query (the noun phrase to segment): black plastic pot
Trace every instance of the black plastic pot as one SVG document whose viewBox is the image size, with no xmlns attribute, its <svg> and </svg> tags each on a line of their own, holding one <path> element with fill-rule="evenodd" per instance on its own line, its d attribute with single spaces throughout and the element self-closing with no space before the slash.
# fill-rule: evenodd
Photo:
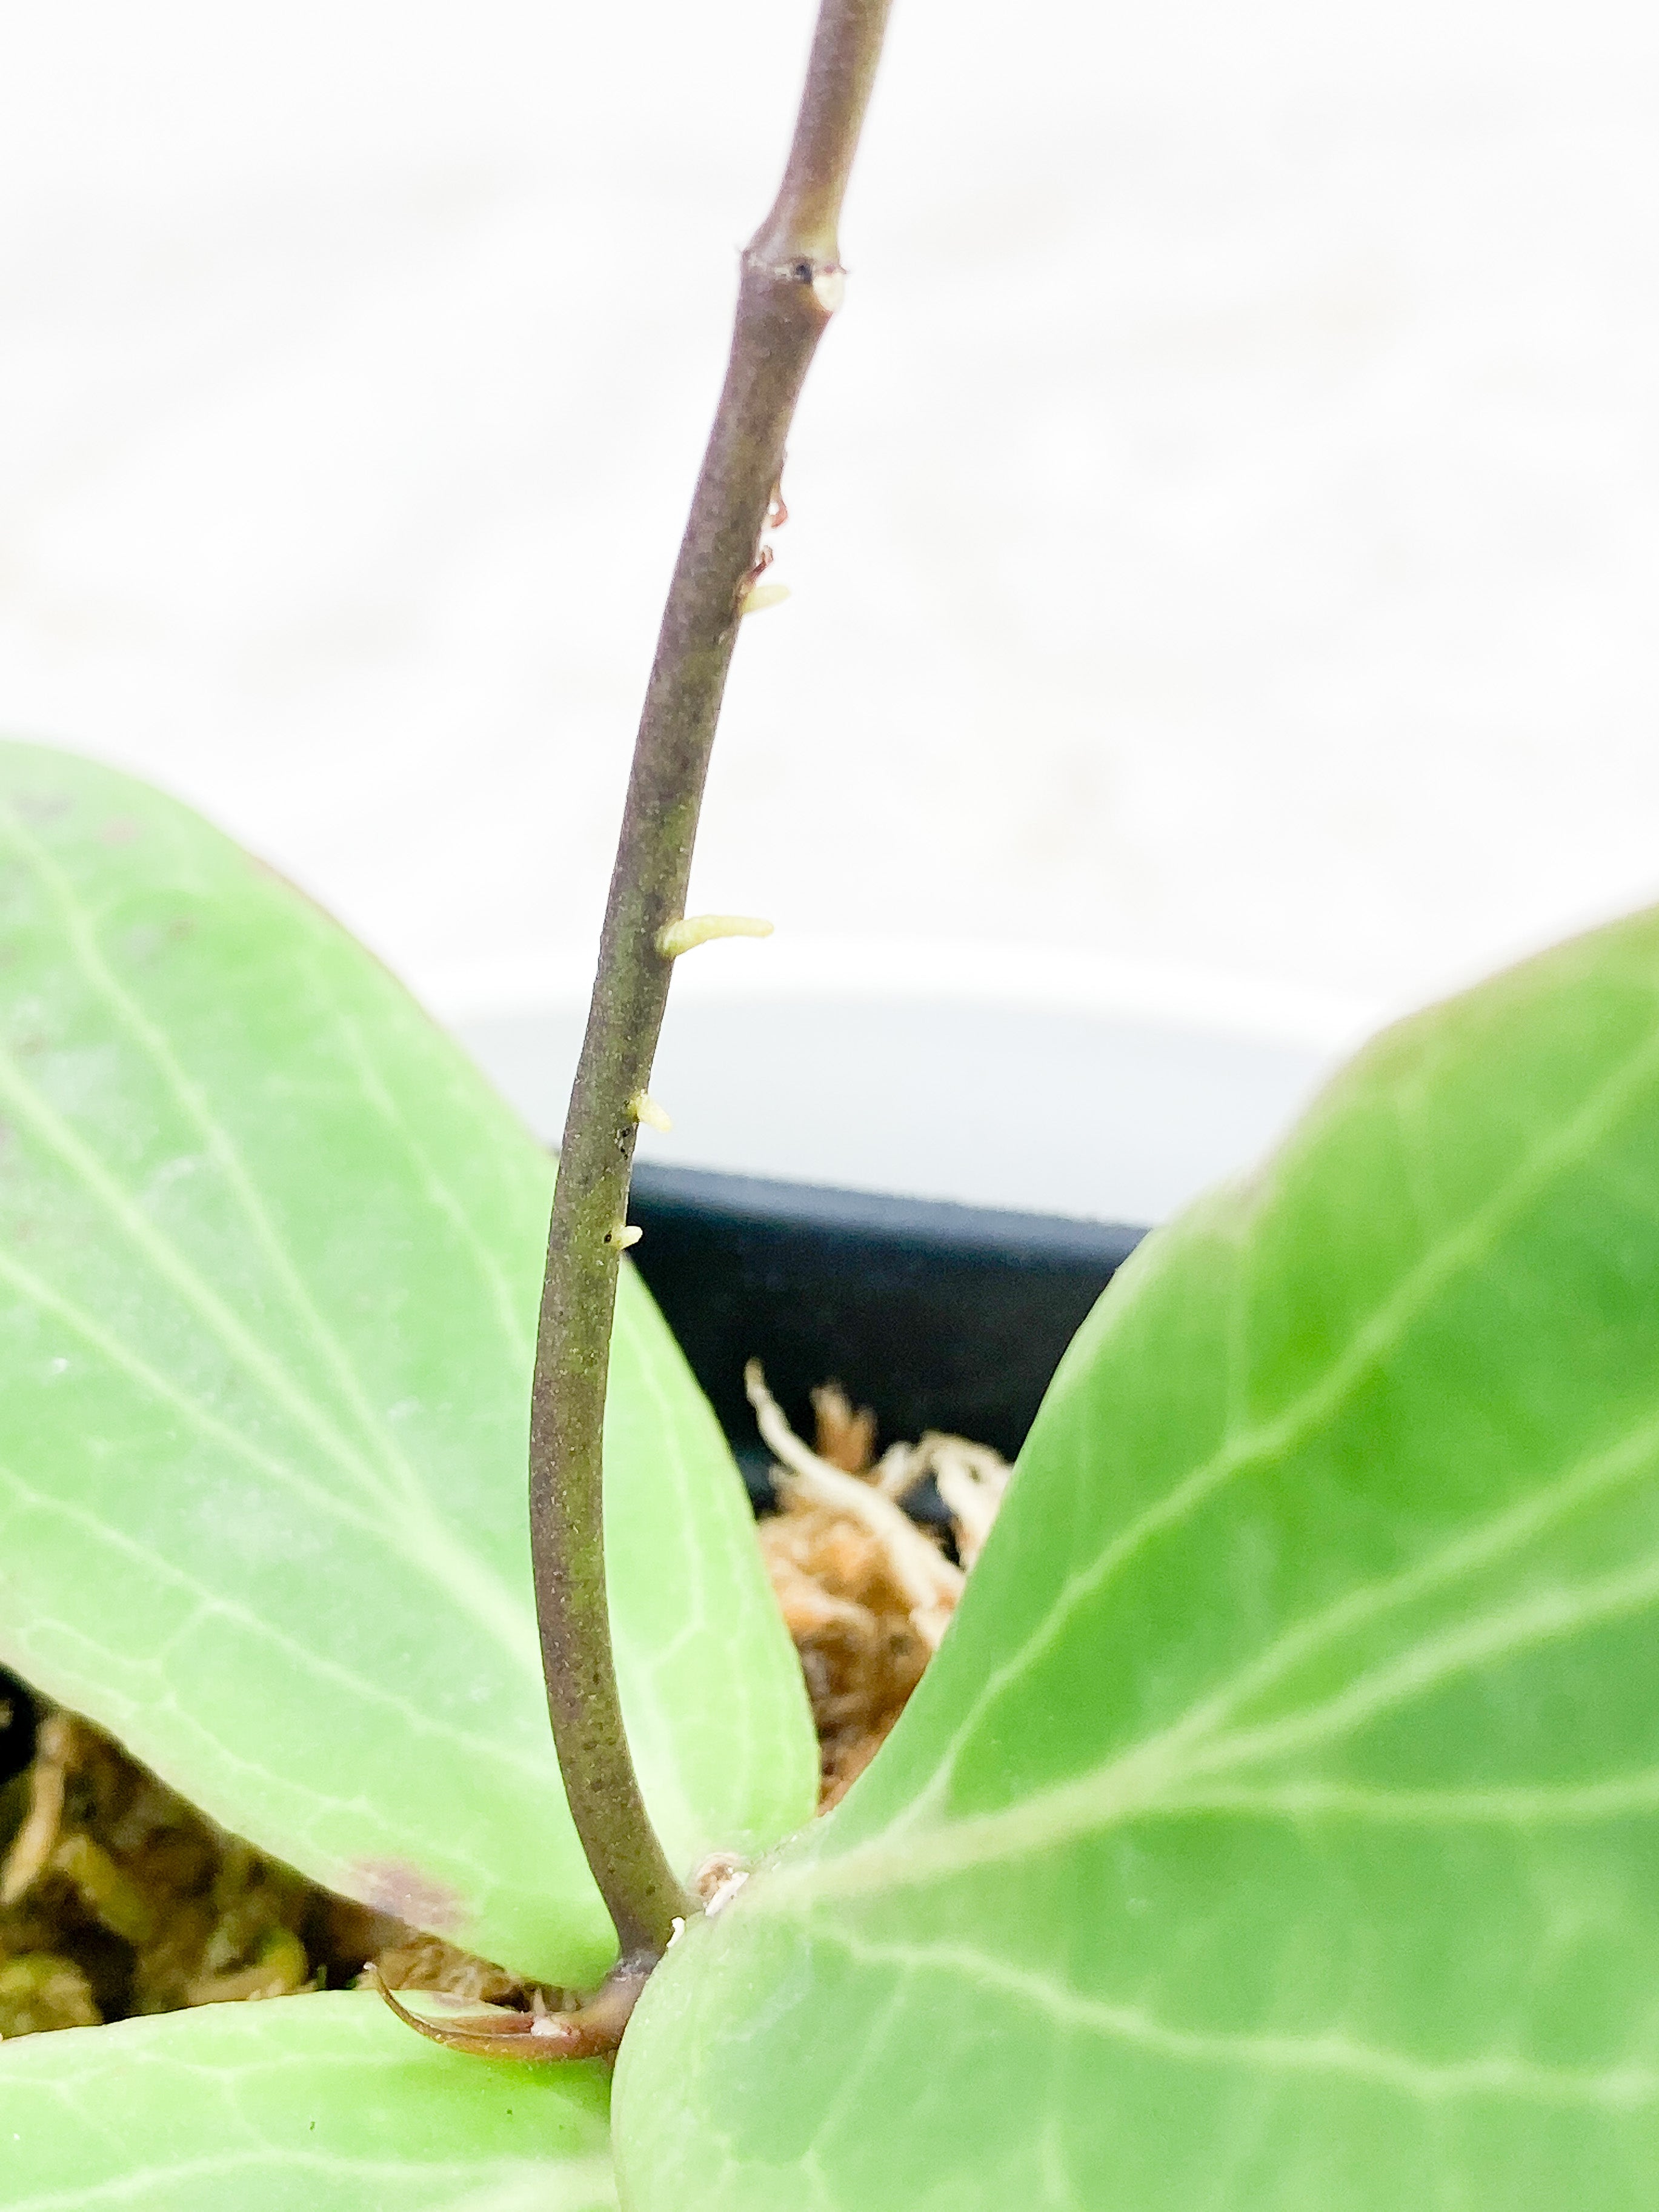
<svg viewBox="0 0 1659 2212">
<path fill-rule="evenodd" d="M 1144 1230 L 637 1164 L 629 1217 L 645 1233 L 632 1255 L 718 1414 L 758 1504 L 769 1501 L 767 1465 L 743 1387 L 745 1361 L 758 1357 L 771 1388 L 799 1432 L 811 1436 L 811 1388 L 833 1379 L 877 1414 L 884 1442 L 941 1429 L 1016 1455 L 1067 1342 Z"/>
</svg>

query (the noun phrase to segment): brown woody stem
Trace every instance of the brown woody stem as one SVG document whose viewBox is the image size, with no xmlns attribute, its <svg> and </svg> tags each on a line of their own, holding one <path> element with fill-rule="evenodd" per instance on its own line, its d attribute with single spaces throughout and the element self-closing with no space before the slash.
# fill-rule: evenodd
<svg viewBox="0 0 1659 2212">
<path fill-rule="evenodd" d="M 659 932 L 683 918 L 702 793 L 747 582 L 756 569 L 769 502 L 781 477 L 786 438 L 808 366 L 842 291 L 836 222 L 880 48 L 890 0 L 823 0 L 793 142 L 776 202 L 743 255 L 736 325 L 726 377 L 671 586 L 638 732 L 587 1025 L 564 1130 L 550 1233 L 532 1404 L 530 1458 L 531 1529 L 543 1659 L 553 1730 L 572 1817 L 627 1961 L 659 1959 L 688 1901 L 648 1819 L 623 1725 L 609 1624 L 604 1561 L 601 1438 L 610 1345 L 641 1093 L 647 1092 L 674 957 L 658 948 Z"/>
</svg>

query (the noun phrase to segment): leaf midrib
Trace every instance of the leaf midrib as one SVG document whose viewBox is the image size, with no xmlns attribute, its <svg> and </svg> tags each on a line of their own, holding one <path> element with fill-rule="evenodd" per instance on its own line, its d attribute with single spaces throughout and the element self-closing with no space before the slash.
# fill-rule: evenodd
<svg viewBox="0 0 1659 2212">
<path fill-rule="evenodd" d="M 1341 1740 L 1354 1726 L 1480 1665 L 1659 1604 L 1659 1553 L 1593 1580 L 1546 1589 L 1493 1613 L 1464 1620 L 1400 1651 L 1323 1702 L 1228 1737 L 1214 1724 L 1335 1637 L 1490 1565 L 1571 1515 L 1601 1503 L 1611 1491 L 1651 1473 L 1659 1451 L 1659 1417 L 1516 1508 L 1390 1582 L 1359 1591 L 1286 1636 L 1199 1707 L 1097 1768 L 996 1811 L 921 1826 L 908 1820 L 839 1854 L 778 1869 L 756 1887 L 754 1905 L 787 1909 L 790 1899 L 862 1894 L 926 1883 L 957 1873 L 1048 1851 L 1134 1820 L 1249 1808 L 1295 1817 L 1294 1801 L 1277 1784 L 1243 1797 L 1206 1779 Z M 1551 1791 L 1413 1793 L 1419 1815 L 1436 1807 L 1446 1820 L 1519 1818 L 1524 1802 L 1533 1820 L 1585 1818 L 1577 1784 L 1556 1798 Z M 1632 1793 L 1626 1808 L 1610 1797 L 1607 1812 L 1646 1809 L 1646 1771 L 1620 1783 Z M 1348 1799 L 1346 1814 L 1361 1818 L 1361 1805 Z"/>
<path fill-rule="evenodd" d="M 813 1940 L 840 1950 L 860 1966 L 892 1970 L 902 1977 L 940 1972 L 1041 2012 L 1062 2030 L 1096 2036 L 1194 2064 L 1215 2064 L 1279 2074 L 1290 2072 L 1340 2077 L 1401 2091 L 1422 2102 L 1437 2103 L 1479 2096 L 1629 2111 L 1659 2100 L 1659 2069 L 1628 2063 L 1598 2070 L 1557 2069 L 1498 2052 L 1443 2063 L 1422 2059 L 1333 2032 L 1306 2037 L 1227 2033 L 1173 2028 L 1144 2008 L 1090 1997 L 1053 1978 L 963 1944 L 872 1941 L 827 1919 L 811 1928 Z"/>
<path fill-rule="evenodd" d="M 1079 1608 L 1100 1593 L 1158 1534 L 1180 1523 L 1246 1468 L 1289 1455 L 1317 1423 L 1334 1415 L 1386 1352 L 1407 1332 L 1439 1289 L 1488 1255 L 1498 1236 L 1559 1171 L 1582 1156 L 1659 1070 L 1658 1030 L 1618 1073 L 1596 1085 L 1575 1115 L 1552 1133 L 1455 1234 L 1425 1251 L 1314 1386 L 1292 1401 L 1273 1421 L 1223 1445 L 1104 1547 L 1090 1565 L 1063 1584 L 1048 1613 L 1010 1657 L 986 1675 L 939 1752 L 928 1780 L 895 1822 L 896 1828 L 918 1825 L 944 1802 L 957 1760 L 984 1714 L 1006 1690 L 1030 1671 L 1059 1640 Z M 1117 1308 L 1119 1327 L 1133 1309 L 1127 1297 Z"/>
<path fill-rule="evenodd" d="M 8 805 L 4 809 L 15 848 L 57 908 L 64 933 L 82 975 L 155 1070 L 218 1167 L 258 1246 L 273 1268 L 300 1325 L 334 1376 L 371 1448 L 384 1460 L 388 1473 L 410 1494 L 418 1487 L 414 1471 L 375 1416 L 359 1376 L 317 1308 L 289 1249 L 276 1229 L 237 1144 L 147 1012 L 109 967 L 90 915 L 50 853 Z M 263 1380 L 300 1401 L 319 1437 L 349 1469 L 367 1470 L 343 1436 L 316 1417 L 316 1410 L 273 1361 Z M 190 1279 L 192 1302 L 204 1296 L 221 1310 L 211 1325 L 222 1334 L 226 1322 L 238 1326 L 181 1251 L 157 1230 L 155 1233 Z M 137 1224 L 155 1227 L 106 1172 L 109 1192 L 100 1192 L 129 1235 Z M 58 1133 L 102 1170 L 102 1165 L 32 1086 L 25 1086 L 52 1126 L 41 1133 L 50 1143 Z M 12 1062 L 14 1081 L 26 1081 Z M 245 1358 L 251 1346 L 245 1340 L 239 1351 Z"/>
<path fill-rule="evenodd" d="M 78 900 L 49 855 L 7 805 L 4 811 L 17 851 L 56 902 L 82 973 L 149 1057 L 223 1169 L 237 1199 L 307 1329 L 315 1334 L 382 1452 L 397 1487 L 392 1491 L 249 1331 L 176 1244 L 149 1218 L 7 1054 L 0 1053 L 0 1094 L 194 1312 L 215 1340 L 356 1483 L 379 1515 L 358 1515 L 286 1462 L 276 1461 L 175 1386 L 59 1292 L 49 1301 L 88 1340 L 262 1468 L 305 1492 L 316 1507 L 379 1534 L 478 1620 L 525 1672 L 539 1680 L 539 1647 L 527 1604 L 481 1561 L 455 1545 L 409 1461 L 374 1421 L 358 1378 L 320 1318 L 255 1192 L 235 1146 L 102 958 Z M 0 1268 L 45 1304 L 47 1287 L 29 1271 L 0 1259 Z"/>
<path fill-rule="evenodd" d="M 574 2190 L 549 2188 L 544 2199 L 546 2212 L 596 2212 L 614 2203 L 611 2160 L 603 2154 L 562 2163 L 529 2157 L 445 2160 L 373 2159 L 301 2149 L 296 2144 L 271 2142 L 191 2160 L 173 2160 L 137 2169 L 102 2183 L 77 2185 L 72 2192 L 55 2191 L 7 2199 L 6 2212 L 80 2212 L 80 2208 L 139 2201 L 159 2187 L 279 2166 L 283 2171 L 346 2175 L 368 2182 L 409 2185 L 423 2181 L 473 2185 L 482 2193 L 533 2174 L 544 2185 L 574 2179 Z"/>
</svg>

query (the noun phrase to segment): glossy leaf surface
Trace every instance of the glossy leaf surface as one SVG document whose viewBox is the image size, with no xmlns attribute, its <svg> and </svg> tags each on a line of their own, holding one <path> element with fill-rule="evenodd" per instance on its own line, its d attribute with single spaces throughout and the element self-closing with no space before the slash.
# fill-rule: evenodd
<svg viewBox="0 0 1659 2212">
<path fill-rule="evenodd" d="M 551 1980 L 595 1979 L 610 1955 L 609 1929 L 564 1808 L 544 1707 L 532 1602 L 525 1498 L 528 1386 L 551 1176 L 550 1162 L 459 1051 L 370 956 L 301 895 L 184 808 L 107 769 L 29 747 L 0 747 L 0 1656 L 49 1695 L 92 1716 L 217 1820 L 324 1882 Z M 817 1763 L 797 1666 L 761 1571 L 746 1500 L 713 1416 L 632 1272 L 623 1281 L 606 1439 L 611 1593 L 625 1708 L 653 1814 L 676 1861 L 777 1839 L 811 1808 Z"/>
<path fill-rule="evenodd" d="M 0 2212 L 86 2212 L 105 2203 L 137 2212 L 611 2212 L 615 2203 L 605 2118 L 608 2085 L 600 2066 L 520 2069 L 459 2057 L 424 2042 L 393 2019 L 376 1995 L 353 1992 L 212 2006 L 155 2018 L 28 2037 L 0 2049 Z"/>
<path fill-rule="evenodd" d="M 1648 915 L 1571 945 L 1382 1037 L 1336 1082 L 1268 1167 L 1146 1243 L 1067 1354 L 957 1619 L 899 1728 L 848 1799 L 667 1960 L 630 2028 L 617 2081 L 619 2179 L 629 2212 L 976 2212 L 1017 2204 L 1119 2212 L 1645 2212 L 1659 2177 L 1659 918 Z"/>
</svg>

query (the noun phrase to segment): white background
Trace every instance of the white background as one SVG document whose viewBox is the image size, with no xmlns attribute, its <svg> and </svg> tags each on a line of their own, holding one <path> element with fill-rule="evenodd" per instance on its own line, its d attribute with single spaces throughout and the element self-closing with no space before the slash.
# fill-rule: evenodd
<svg viewBox="0 0 1659 2212">
<path fill-rule="evenodd" d="M 777 574 L 795 596 L 744 629 L 704 822 L 697 902 L 771 915 L 787 944 L 988 963 L 1018 997 L 1020 976 L 1117 971 L 1339 1009 L 1401 1005 L 1659 887 L 1659 20 L 1631 0 L 1169 0 L 1152 9 L 1073 0 L 901 0 L 842 239 L 854 281 L 814 372 L 793 445 Z M 810 21 L 805 0 L 6 0 L 0 7 L 0 726 L 129 764 L 198 803 L 329 902 L 443 1012 L 459 1017 L 569 997 L 586 969 L 656 614 L 724 356 L 734 258 L 773 188 Z"/>
</svg>

